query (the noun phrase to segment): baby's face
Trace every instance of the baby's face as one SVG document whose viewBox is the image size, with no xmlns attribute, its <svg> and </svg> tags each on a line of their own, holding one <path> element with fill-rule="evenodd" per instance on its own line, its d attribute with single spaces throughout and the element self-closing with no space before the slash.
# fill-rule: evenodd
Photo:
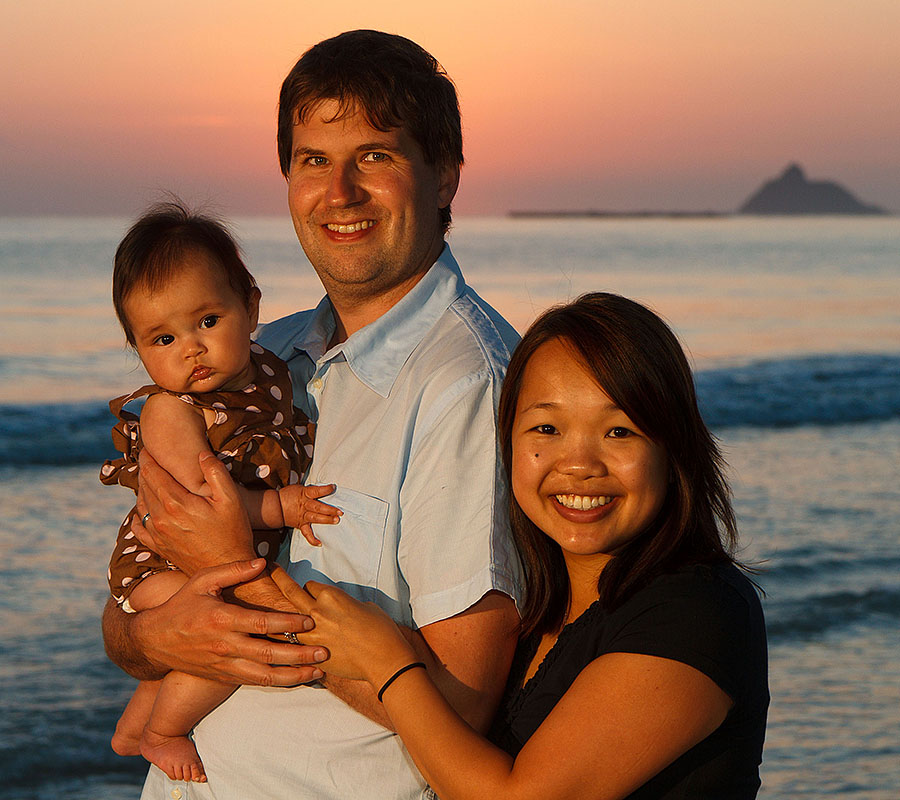
<svg viewBox="0 0 900 800">
<path fill-rule="evenodd" d="M 197 393 L 218 390 L 240 390 L 254 379 L 249 348 L 251 332 L 256 328 L 258 312 L 258 296 L 253 297 L 250 309 L 232 289 L 218 264 L 204 253 L 197 252 L 186 256 L 180 269 L 160 288 L 151 292 L 139 285 L 128 294 L 123 304 L 126 315 L 134 334 L 137 351 L 151 379 L 161 387 L 174 392 Z"/>
</svg>

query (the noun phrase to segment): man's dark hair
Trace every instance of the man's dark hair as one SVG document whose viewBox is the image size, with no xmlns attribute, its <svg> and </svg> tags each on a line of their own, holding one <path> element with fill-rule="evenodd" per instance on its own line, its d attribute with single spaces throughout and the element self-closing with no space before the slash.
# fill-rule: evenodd
<svg viewBox="0 0 900 800">
<path fill-rule="evenodd" d="M 373 128 L 383 131 L 402 127 L 421 147 L 426 163 L 438 168 L 461 166 L 463 162 L 462 139 L 459 106 L 455 87 L 437 60 L 417 44 L 401 36 L 370 30 L 358 30 L 343 33 L 319 43 L 304 53 L 283 82 L 280 95 L 277 139 L 280 167 L 284 176 L 289 178 L 292 156 L 293 129 L 296 124 L 305 122 L 313 109 L 324 100 L 336 100 L 340 108 L 334 120 L 360 111 Z M 450 226 L 451 214 L 449 205 L 441 210 L 441 224 L 445 232 Z"/>
<path fill-rule="evenodd" d="M 542 344 L 559 339 L 582 364 L 612 401 L 652 440 L 664 448 L 671 477 L 664 504 L 655 520 L 617 552 L 601 572 L 598 585 L 600 603 L 610 610 L 662 572 L 690 563 L 733 562 L 737 536 L 735 519 L 719 450 L 699 411 L 690 367 L 676 336 L 658 316 L 642 305 L 612 293 L 590 293 L 567 305 L 551 308 L 531 325 L 512 356 L 502 388 L 498 416 L 498 435 L 508 475 L 512 465 L 512 434 L 519 394 L 528 362 Z M 525 567 L 527 591 L 522 616 L 523 632 L 551 633 L 561 628 L 568 608 L 569 584 L 561 549 L 525 515 L 511 492 L 510 507 L 512 529 Z"/>
<path fill-rule="evenodd" d="M 209 215 L 197 213 L 177 200 L 152 205 L 132 226 L 119 244 L 114 259 L 113 286 L 113 304 L 129 345 L 135 346 L 134 334 L 124 309 L 124 303 L 131 291 L 140 286 L 152 291 L 158 289 L 181 268 L 184 258 L 190 254 L 200 252 L 209 256 L 222 269 L 222 277 L 249 308 L 256 283 L 244 264 L 237 245 L 223 222 Z"/>
</svg>

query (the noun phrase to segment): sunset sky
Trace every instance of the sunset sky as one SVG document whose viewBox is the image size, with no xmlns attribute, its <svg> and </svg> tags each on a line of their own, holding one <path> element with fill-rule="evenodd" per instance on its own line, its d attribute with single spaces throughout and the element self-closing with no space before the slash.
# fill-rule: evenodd
<svg viewBox="0 0 900 800">
<path fill-rule="evenodd" d="M 161 190 L 174 190 L 190 201 L 212 199 L 225 214 L 284 213 L 285 193 L 275 154 L 275 115 L 279 83 L 301 53 L 315 42 L 350 28 L 376 28 L 409 36 L 435 55 L 455 81 L 461 97 L 467 162 L 455 208 L 458 214 L 502 214 L 511 209 L 734 209 L 763 181 L 798 160 L 811 178 L 838 180 L 864 200 L 900 212 L 900 2 L 896 0 L 579 0 L 496 2 L 481 0 L 322 3 L 274 0 L 153 0 L 143 3 L 102 0 L 4 0 L 0 20 L 0 214 L 135 214 Z"/>
</svg>

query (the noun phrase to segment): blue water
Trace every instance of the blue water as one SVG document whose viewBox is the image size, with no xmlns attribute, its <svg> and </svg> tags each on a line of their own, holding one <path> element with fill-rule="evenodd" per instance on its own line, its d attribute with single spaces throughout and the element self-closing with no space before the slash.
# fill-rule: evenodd
<svg viewBox="0 0 900 800">
<path fill-rule="evenodd" d="M 646 301 L 669 319 L 692 353 L 703 414 L 721 441 L 729 464 L 746 560 L 759 565 L 770 640 L 771 707 L 761 798 L 896 799 L 900 780 L 900 415 L 900 222 L 893 220 L 522 221 L 476 219 L 459 221 L 451 241 L 472 283 L 521 329 L 544 307 L 591 289 L 614 290 Z M 98 465 L 111 453 L 107 399 L 144 381 L 139 366 L 124 348 L 108 301 L 110 258 L 127 220 L 0 220 L 0 342 L 0 544 L 0 799 L 138 797 L 144 764 L 112 755 L 107 740 L 133 683 L 104 658 L 98 618 L 105 599 L 105 564 L 119 521 L 133 500 L 128 492 L 98 484 Z M 286 220 L 239 220 L 247 260 L 264 289 L 264 320 L 315 302 L 319 291 Z"/>
</svg>

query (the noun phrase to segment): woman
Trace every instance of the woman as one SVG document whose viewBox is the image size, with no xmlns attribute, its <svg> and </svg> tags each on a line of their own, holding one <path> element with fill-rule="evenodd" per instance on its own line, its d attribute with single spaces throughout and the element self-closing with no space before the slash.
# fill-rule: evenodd
<svg viewBox="0 0 900 800">
<path fill-rule="evenodd" d="M 753 585 L 734 564 L 735 524 L 718 449 L 699 415 L 689 365 L 673 333 L 644 306 L 612 294 L 593 294 L 545 313 L 527 332 L 510 362 L 499 409 L 501 445 L 512 489 L 511 522 L 524 561 L 527 581 L 520 641 L 504 701 L 488 741 L 466 726 L 437 691 L 403 635 L 375 605 L 359 603 L 333 587 L 310 583 L 304 592 L 281 574 L 274 577 L 317 625 L 303 640 L 328 647 L 331 656 L 323 667 L 331 673 L 370 682 L 420 770 L 441 798 L 751 798 L 756 796 L 767 705 L 765 628 Z"/>
</svg>

